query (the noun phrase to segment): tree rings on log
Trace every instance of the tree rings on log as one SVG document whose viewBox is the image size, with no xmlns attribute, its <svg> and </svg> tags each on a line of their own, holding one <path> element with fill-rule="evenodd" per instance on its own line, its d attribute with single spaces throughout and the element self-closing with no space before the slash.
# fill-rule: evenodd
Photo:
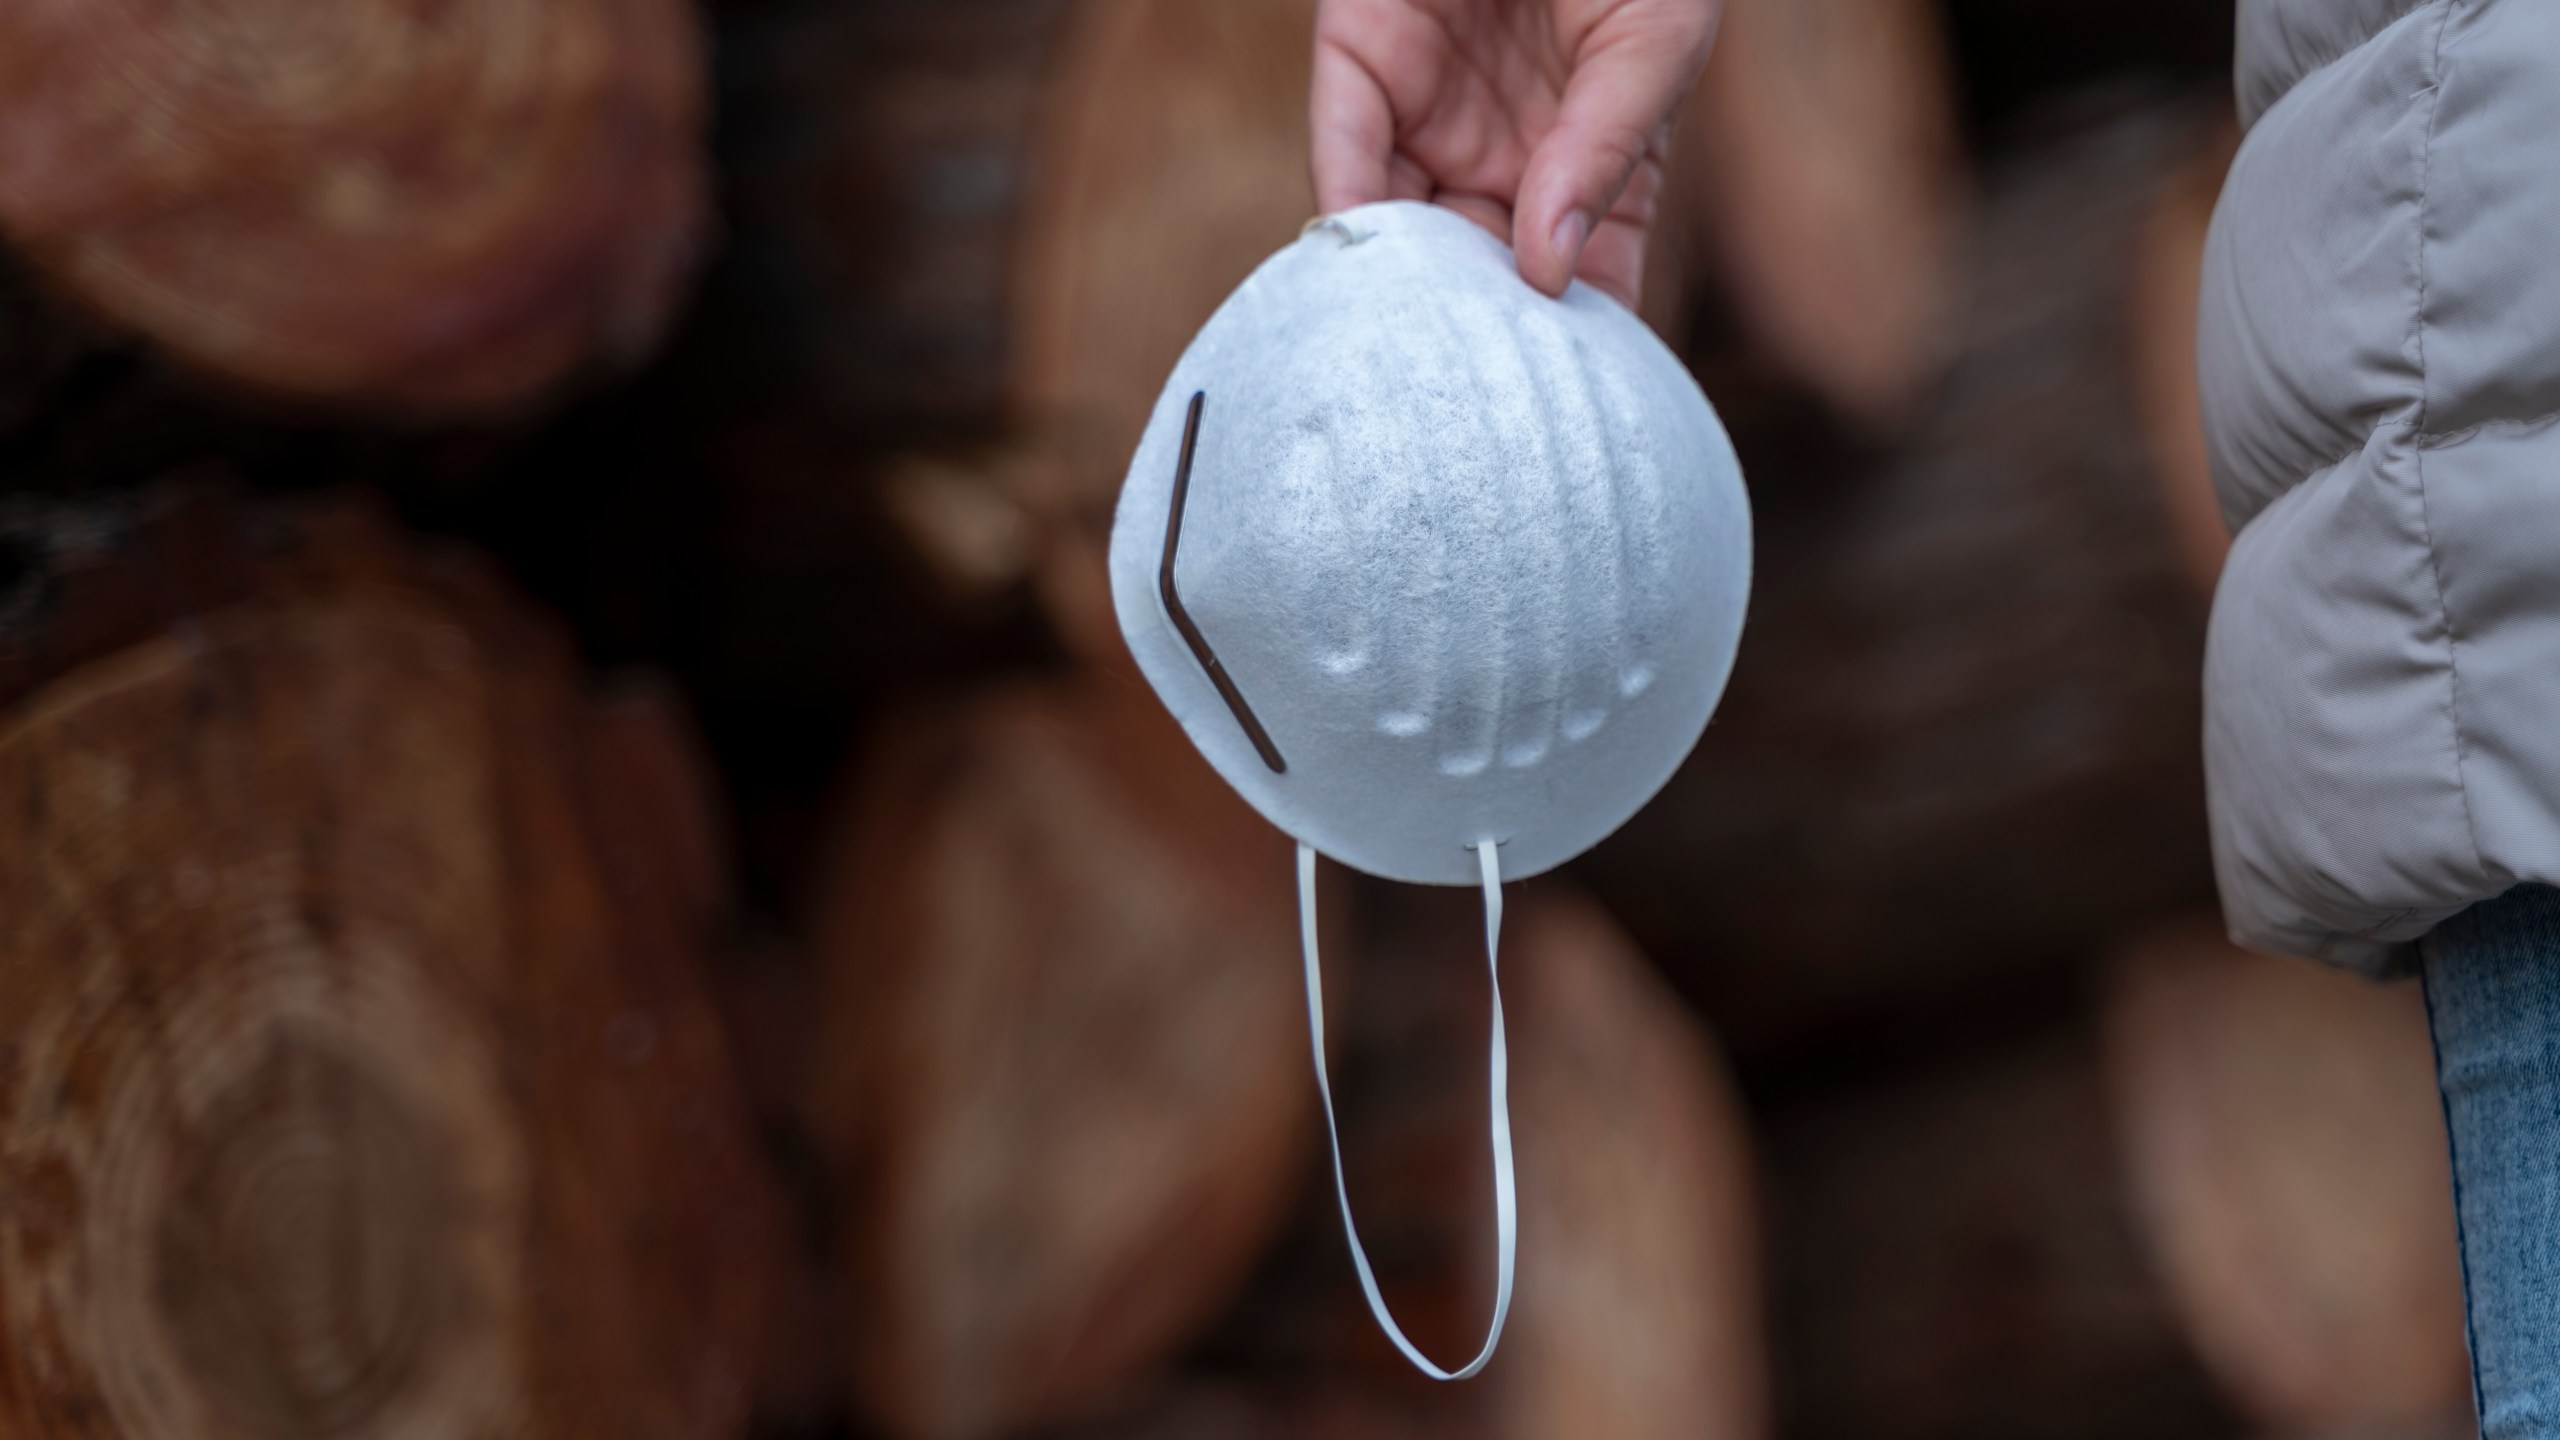
<svg viewBox="0 0 2560 1440">
<path fill-rule="evenodd" d="M 682 296 L 707 231 L 704 82 L 695 19 L 681 0 L 347 0 L 315 5 L 242 0 L 172 6 L 148 0 L 32 0 L 0 9 L 0 227 L 65 288 L 194 365 L 260 388 L 323 401 L 439 413 L 511 407 L 595 357 L 627 363 L 653 345 Z"/>
<path fill-rule="evenodd" d="M 917 1440 L 964 1440 L 1099 1411 L 1119 1401 L 1233 1298 L 1296 1196 L 1314 1126 L 1288 846 L 1218 780 L 1147 691 L 1100 679 L 994 694 L 895 724 L 866 757 L 817 928 L 822 1051 L 836 1060 L 811 1126 L 847 1186 L 842 1236 L 859 1396 L 888 1433 Z"/>
<path fill-rule="evenodd" d="M 773 1217 L 721 1036 L 691 972 L 706 915 L 685 849 L 601 833 L 634 803 L 633 720 L 594 721 L 559 640 L 472 568 L 414 562 L 382 528 L 357 512 L 246 512 L 214 500 L 137 518 L 63 518 L 16 533 L 42 550 L 40 594 L 0 625 L 0 972 L 0 1269 L 0 1429 L 13 1436 L 149 1440 L 632 1435 L 721 1440 L 745 1422 L 765 1302 Z"/>
</svg>

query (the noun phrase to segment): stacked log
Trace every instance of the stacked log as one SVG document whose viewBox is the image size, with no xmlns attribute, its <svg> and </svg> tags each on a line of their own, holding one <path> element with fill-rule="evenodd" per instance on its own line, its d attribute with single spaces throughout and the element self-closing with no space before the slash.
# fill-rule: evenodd
<svg viewBox="0 0 2560 1440">
<path fill-rule="evenodd" d="M 772 1205 L 719 1030 L 694 973 L 720 894 L 694 761 L 661 701 L 641 693 L 590 703 L 557 634 L 469 563 L 417 557 L 361 508 L 262 508 L 183 497 L 111 513 L 18 515 L 8 529 L 19 572 L 0 618 L 0 785 L 14 798 L 0 844 L 0 1194 L 0 1426 L 13 1435 L 635 1435 L 722 1440 L 745 1424 L 772 1259 Z"/>
<path fill-rule="evenodd" d="M 1952 1065 L 1942 1051 L 2052 1019 L 2078 996 L 2069 960 L 2206 893 L 2192 754 L 2197 492 L 2169 315 L 2201 234 L 2211 125 L 2185 105 L 2141 101 L 1993 173 L 1977 255 L 1933 12 L 1911 0 L 1736 0 L 1714 70 L 1684 113 L 1644 313 L 1696 355 L 1760 485 L 1764 582 L 1735 692 L 1688 774 L 1584 871 L 1717 1019 L 1773 1121 L 1781 1393 L 1768 1393 L 1752 1145 L 1717 1054 L 1630 940 L 1562 881 L 1515 888 L 1506 953 L 1523 1192 L 1522 1291 L 1502 1357 L 1475 1386 L 1423 1386 L 1377 1336 L 1352 1281 L 1311 1119 L 1285 846 L 1226 793 L 1122 665 L 1099 556 L 1122 466 L 1166 368 L 1220 297 L 1304 221 L 1305 0 L 964 0 L 938 5 L 729 7 L 720 14 L 743 266 L 808 388 L 669 426 L 769 504 L 715 549 L 781 600 L 699 658 L 861 708 L 914 677 L 845 658 L 846 613 L 773 577 L 888 569 L 866 502 L 923 541 L 931 575 L 865 578 L 861 624 L 966 669 L 901 603 L 983 600 L 1029 574 L 1084 673 L 903 714 L 866 743 L 809 958 L 767 936 L 717 976 L 770 1139 L 815 1141 L 808 1274 L 770 1284 L 771 1214 L 693 971 L 729 886 L 716 802 L 663 693 L 582 694 L 559 646 L 504 593 L 350 520 L 31 525 L 0 546 L 0 785 L 44 800 L 0 831 L 0 914 L 39 916 L 0 956 L 0 1429 L 148 1436 L 195 1418 L 242 1433 L 734 1435 L 750 1383 L 796 1433 L 823 1432 L 841 1379 L 886 1436 L 1744 1436 L 1883 1437 L 2221 1432 L 2190 1345 L 2271 1425 L 2419 1412 L 2427 1345 L 2310 1401 L 2322 1377 L 2441 1302 L 2401 1261 L 2325 1290 L 2300 1251 L 2267 1245 L 2238 1300 L 2190 1275 L 2290 1184 L 2149 1159 L 2141 1135 L 2209 1125 L 2135 1118 L 2128 1216 L 2106 1120 L 2136 1110 L 2078 1030 Z M 281 19 L 240 4 L 166 17 L 45 0 L 0 32 L 0 218 L 53 287 L 203 368 L 282 393 L 432 414 L 514 407 L 661 323 L 699 217 L 695 63 L 663 0 L 569 0 Z M 1435 1355 L 1471 1348 L 1490 1302 L 1475 901 L 1328 876 L 1329 946 L 1354 1194 L 1396 1310 Z M 39 436 L 109 347 L 48 321 L 0 328 L 0 448 Z M 397 34 L 414 73 L 317 99 L 240 59 Z M 166 104 L 135 119 L 28 64 L 58 28 L 150 61 L 115 73 Z M 186 125 L 270 81 L 277 124 L 129 166 L 162 110 Z M 2310 1230 L 2397 1246 L 2408 1215 L 2361 1210 Z M 529 57 L 498 92 L 469 79 L 497 51 Z M 202 52 L 232 67 L 220 85 L 168 68 Z M 535 142 L 476 163 L 493 128 Z M 591 430 L 544 452 L 594 461 Z"/>
<path fill-rule="evenodd" d="M 1670 285 L 1711 283 L 1765 354 L 1857 423 L 1882 430 L 1908 419 L 1948 358 L 1960 308 L 1958 259 L 1969 196 L 1958 143 L 1954 89 L 1936 6 L 1925 0 L 1727 0 L 1710 64 L 1675 131 L 1662 207 L 1666 237 L 1649 266 Z"/>
<path fill-rule="evenodd" d="M 706 238 L 704 82 L 694 19 L 681 0 L 473 0 L 428 8 L 382 0 L 309 7 L 232 3 L 195 6 L 41 0 L 0 13 L 0 228 L 66 291 L 196 366 L 257 388 L 342 404 L 442 413 L 512 408 L 595 359 L 621 365 L 644 353 L 667 326 Z"/>
<path fill-rule="evenodd" d="M 1600 1440 L 1749 1440 L 1772 1433 L 1764 1332 L 1757 1164 L 1740 1104 L 1707 1038 L 1606 914 L 1560 885 L 1524 895 L 1505 937 L 1506 1003 L 1517 1018 L 1514 1091 L 1522 1160 L 1521 1296 L 1494 1395 L 1492 1434 L 1522 1440 L 1569 1434 Z"/>
<path fill-rule="evenodd" d="M 1115 683 L 1087 681 L 1016 690 L 909 718 L 876 739 L 863 763 L 815 932 L 821 1051 L 836 1062 L 821 1080 L 809 1123 L 841 1186 L 839 1245 L 852 1328 L 852 1368 L 863 1407 L 892 1436 L 962 1440 L 1099 1412 L 1125 1400 L 1238 1291 L 1296 1196 L 1312 1133 L 1288 846 L 1219 781 L 1148 694 Z"/>
<path fill-rule="evenodd" d="M 2209 919 L 2152 933 L 2125 949 L 2105 992 L 2108 1080 L 2125 1169 L 2146 1240 L 2194 1342 L 2217 1376 L 2262 1424 L 2293 1434 L 2420 1433 L 2460 1422 L 2471 1400 L 2450 1178 L 2424 1004 L 2416 985 L 2384 986 L 2297 960 L 2254 955 L 2231 946 Z"/>
</svg>

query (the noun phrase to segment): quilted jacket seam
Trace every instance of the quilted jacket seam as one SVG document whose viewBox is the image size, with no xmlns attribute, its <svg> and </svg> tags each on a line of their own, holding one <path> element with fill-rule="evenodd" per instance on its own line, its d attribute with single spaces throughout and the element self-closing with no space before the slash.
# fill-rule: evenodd
<svg viewBox="0 0 2560 1440">
<path fill-rule="evenodd" d="M 2441 6 L 2449 12 L 2456 0 L 2417 0 L 2364 34 L 2343 45 L 2338 51 L 2303 69 L 2285 84 L 2284 88 L 2266 102 L 2243 128 L 2252 129 L 2307 83 L 2355 54 L 2392 28 L 2431 6 Z M 2441 25 L 2437 36 L 2440 45 Z"/>
<path fill-rule="evenodd" d="M 2426 341 L 2428 198 L 2432 153 L 2444 82 L 2443 41 L 2456 7 L 2452 0 L 2445 0 L 2429 53 L 2428 110 L 2418 143 L 2416 199 L 2413 232 L 2413 297 L 2410 332 L 2418 381 L 2413 430 L 2424 435 L 2428 392 Z M 2430 577 L 2434 584 L 2438 620 L 2444 636 L 2446 656 L 2446 717 L 2451 736 L 2455 786 L 2471 847 L 2473 873 L 2486 872 L 2464 761 L 2467 749 L 2461 719 L 2460 641 L 2446 595 L 2440 553 L 2435 541 L 2426 483 L 2426 445 L 2412 443 L 2410 452 Z"/>
<path fill-rule="evenodd" d="M 2313 486 L 2370 450 L 2376 440 L 2395 430 L 2414 448 L 2433 450 L 2450 449 L 2486 433 L 2529 430 L 2560 422 L 2560 408 L 2517 417 L 2496 417 L 2445 431 L 2426 430 L 2415 416 L 2395 415 L 2378 420 L 2359 443 L 2301 471 L 2299 478 L 2281 487 L 2278 496 Z M 2257 514 L 2252 514 L 2239 528 L 2256 523 Z"/>
<path fill-rule="evenodd" d="M 2414 442 L 2430 449 L 2450 448 L 2484 433 L 2515 430 L 2528 430 L 2543 427 L 2560 420 L 2560 408 L 2518 417 L 2495 417 L 2447 431 L 2417 430 L 2413 435 Z"/>
</svg>

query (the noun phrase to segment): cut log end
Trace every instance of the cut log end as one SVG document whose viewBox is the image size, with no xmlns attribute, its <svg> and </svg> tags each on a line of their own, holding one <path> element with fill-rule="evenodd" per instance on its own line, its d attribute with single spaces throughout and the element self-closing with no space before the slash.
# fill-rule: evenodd
<svg viewBox="0 0 2560 1440">
<path fill-rule="evenodd" d="M 1146 692 L 1091 682 L 999 694 L 897 726 L 866 760 L 818 932 L 823 1050 L 836 1059 L 811 1125 L 851 1191 L 842 1231 L 858 1388 L 865 1407 L 891 1434 L 923 1440 L 967 1440 L 1092 1413 L 1122 1401 L 1235 1292 L 1291 1201 L 1313 1123 L 1297 997 L 1287 846 L 1223 786 Z"/>
<path fill-rule="evenodd" d="M 664 329 L 707 231 L 703 81 L 694 24 L 681 0 L 469 0 L 429 7 L 375 0 L 308 8 L 229 0 L 210 5 L 19 5 L 0 13 L 0 226 L 66 289 L 195 366 L 260 389 L 313 400 L 438 414 L 512 408 L 589 362 L 628 363 Z"/>
<path fill-rule="evenodd" d="M 773 1212 L 717 1031 L 683 961 L 700 939 L 670 907 L 618 905 L 615 874 L 683 875 L 681 859 L 607 858 L 589 817 L 590 721 L 558 645 L 506 595 L 464 569 L 413 564 L 379 525 L 294 520 L 214 503 L 183 507 L 100 543 L 86 575 L 0 633 L 20 695 L 0 716 L 0 902 L 13 921 L 0 943 L 0 1190 L 35 1202 L 0 1206 L 0 1431 L 41 1440 L 109 1432 L 121 1437 L 635 1434 L 718 1440 L 744 1420 L 768 1285 Z"/>
<path fill-rule="evenodd" d="M 2129 1185 L 2150 1249 L 2198 1352 L 2260 1421 L 2293 1433 L 2374 1433 L 2463 1415 L 2470 1399 L 2450 1177 L 2422 998 L 2413 985 L 2385 986 L 2303 961 L 2250 954 L 2230 945 L 2210 917 L 2147 934 L 2124 951 L 2106 987 L 2106 1064 Z"/>
<path fill-rule="evenodd" d="M 366 1063 L 310 1038 L 273 1035 L 171 1146 L 165 1205 L 153 1226 L 156 1278 L 147 1315 L 95 1317 L 104 1334 L 162 1332 L 205 1414 L 227 1433 L 284 1440 L 321 1431 L 361 1431 L 448 1372 L 448 1358 L 469 1348 L 470 1313 L 486 1303 L 467 1260 L 461 1220 L 473 1208 L 456 1192 L 452 1137 L 442 1124 L 427 1122 Z M 451 1376 L 475 1387 L 498 1377 L 485 1374 Z M 94 1236 L 95 1249 L 115 1244 L 115 1236 Z"/>
</svg>

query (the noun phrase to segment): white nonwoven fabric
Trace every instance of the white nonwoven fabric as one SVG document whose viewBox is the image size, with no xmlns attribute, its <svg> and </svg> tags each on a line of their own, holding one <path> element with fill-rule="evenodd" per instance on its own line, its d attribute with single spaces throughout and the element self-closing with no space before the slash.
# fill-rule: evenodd
<svg viewBox="0 0 2560 1440">
<path fill-rule="evenodd" d="M 1731 443 L 1685 366 L 1630 312 L 1582 283 L 1551 300 L 1521 281 L 1508 248 L 1461 215 L 1419 202 L 1385 202 L 1331 216 L 1267 261 L 1216 311 L 1175 367 L 1135 456 L 1119 502 L 1110 554 L 1116 612 L 1140 668 L 1217 771 L 1277 827 L 1328 856 L 1392 880 L 1477 884 L 1480 841 L 1496 842 L 1503 879 L 1526 878 L 1569 860 L 1611 833 L 1658 791 L 1694 744 L 1727 680 L 1741 633 L 1751 562 L 1749 510 Z M 1177 600 L 1269 743 L 1260 746 L 1178 625 L 1161 576 L 1186 429 L 1195 431 L 1172 573 Z"/>
</svg>

